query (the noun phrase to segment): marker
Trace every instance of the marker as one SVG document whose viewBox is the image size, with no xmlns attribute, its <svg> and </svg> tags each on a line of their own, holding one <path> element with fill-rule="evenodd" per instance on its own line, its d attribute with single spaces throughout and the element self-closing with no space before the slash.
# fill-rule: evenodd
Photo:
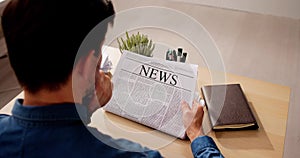
<svg viewBox="0 0 300 158">
<path fill-rule="evenodd" d="M 186 61 L 187 53 L 187 52 L 184 52 L 182 57 L 180 58 L 180 62 L 184 62 L 183 63 Z"/>
<path fill-rule="evenodd" d="M 183 48 L 178 48 L 178 56 L 182 56 L 182 54 Z"/>
<path fill-rule="evenodd" d="M 171 60 L 176 61 L 177 61 L 177 55 L 175 50 L 173 50 L 172 55 L 173 59 Z"/>
<path fill-rule="evenodd" d="M 172 50 L 168 49 L 168 51 L 166 53 L 166 60 L 167 60 L 171 61 L 172 59 L 171 55 L 172 57 Z"/>
</svg>

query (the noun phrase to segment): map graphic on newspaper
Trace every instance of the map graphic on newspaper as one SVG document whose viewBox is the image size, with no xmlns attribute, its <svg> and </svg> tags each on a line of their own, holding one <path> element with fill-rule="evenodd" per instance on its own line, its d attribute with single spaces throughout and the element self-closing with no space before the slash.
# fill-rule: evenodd
<svg viewBox="0 0 300 158">
<path fill-rule="evenodd" d="M 112 97 L 108 104 L 103 109 L 107 111 L 128 119 L 177 137 L 182 139 L 185 138 L 185 129 L 182 120 L 182 113 L 180 103 L 183 99 L 191 105 L 194 97 L 197 79 L 197 72 L 198 66 L 192 64 L 182 63 L 142 56 L 131 52 L 123 52 L 115 71 L 113 78 L 114 88 Z"/>
</svg>

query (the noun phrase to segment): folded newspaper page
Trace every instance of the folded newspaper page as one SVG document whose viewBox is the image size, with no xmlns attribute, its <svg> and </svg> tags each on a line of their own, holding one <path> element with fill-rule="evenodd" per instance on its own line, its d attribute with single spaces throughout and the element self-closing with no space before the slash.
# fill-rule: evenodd
<svg viewBox="0 0 300 158">
<path fill-rule="evenodd" d="M 120 59 L 113 76 L 114 88 L 112 98 L 104 108 L 107 111 L 131 120 L 166 133 L 182 139 L 185 138 L 185 129 L 182 120 L 182 114 L 180 102 L 184 100 L 191 105 L 196 87 L 198 66 L 192 64 L 182 63 L 142 56 L 131 52 L 124 52 Z"/>
</svg>

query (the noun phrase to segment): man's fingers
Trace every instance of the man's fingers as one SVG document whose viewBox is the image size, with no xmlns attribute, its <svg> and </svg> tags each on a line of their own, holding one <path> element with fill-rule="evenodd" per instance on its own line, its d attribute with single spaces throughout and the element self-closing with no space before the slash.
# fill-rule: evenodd
<svg viewBox="0 0 300 158">
<path fill-rule="evenodd" d="M 181 107 L 183 111 L 191 110 L 190 109 L 190 108 L 187 102 L 183 100 L 181 103 Z"/>
<path fill-rule="evenodd" d="M 185 110 L 183 111 L 187 110 L 191 110 L 195 112 L 202 111 L 203 111 L 203 107 L 200 105 L 201 104 L 196 101 L 193 101 L 192 107 L 190 109 L 190 107 L 186 101 L 182 101 L 181 104 L 182 110 Z"/>
<path fill-rule="evenodd" d="M 193 111 L 202 112 L 203 110 L 203 108 L 200 103 L 194 100 L 193 103 L 192 109 Z"/>
<path fill-rule="evenodd" d="M 96 84 L 96 89 L 97 93 L 98 101 L 100 105 L 101 106 L 105 105 L 110 99 L 112 95 L 112 90 L 113 84 L 112 86 L 111 78 L 102 71 L 97 72 L 99 73 L 98 78 Z"/>
</svg>

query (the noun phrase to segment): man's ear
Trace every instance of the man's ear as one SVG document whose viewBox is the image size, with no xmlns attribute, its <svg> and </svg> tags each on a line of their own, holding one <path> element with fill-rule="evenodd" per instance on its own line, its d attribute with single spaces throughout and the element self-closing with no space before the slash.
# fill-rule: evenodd
<svg viewBox="0 0 300 158">
<path fill-rule="evenodd" d="M 80 59 L 79 60 L 76 66 L 75 65 L 75 70 L 77 70 L 80 75 L 84 78 L 89 80 L 93 80 L 94 79 L 94 75 L 97 67 L 98 59 L 94 56 L 95 50 L 91 50 L 88 54 Z"/>
</svg>

